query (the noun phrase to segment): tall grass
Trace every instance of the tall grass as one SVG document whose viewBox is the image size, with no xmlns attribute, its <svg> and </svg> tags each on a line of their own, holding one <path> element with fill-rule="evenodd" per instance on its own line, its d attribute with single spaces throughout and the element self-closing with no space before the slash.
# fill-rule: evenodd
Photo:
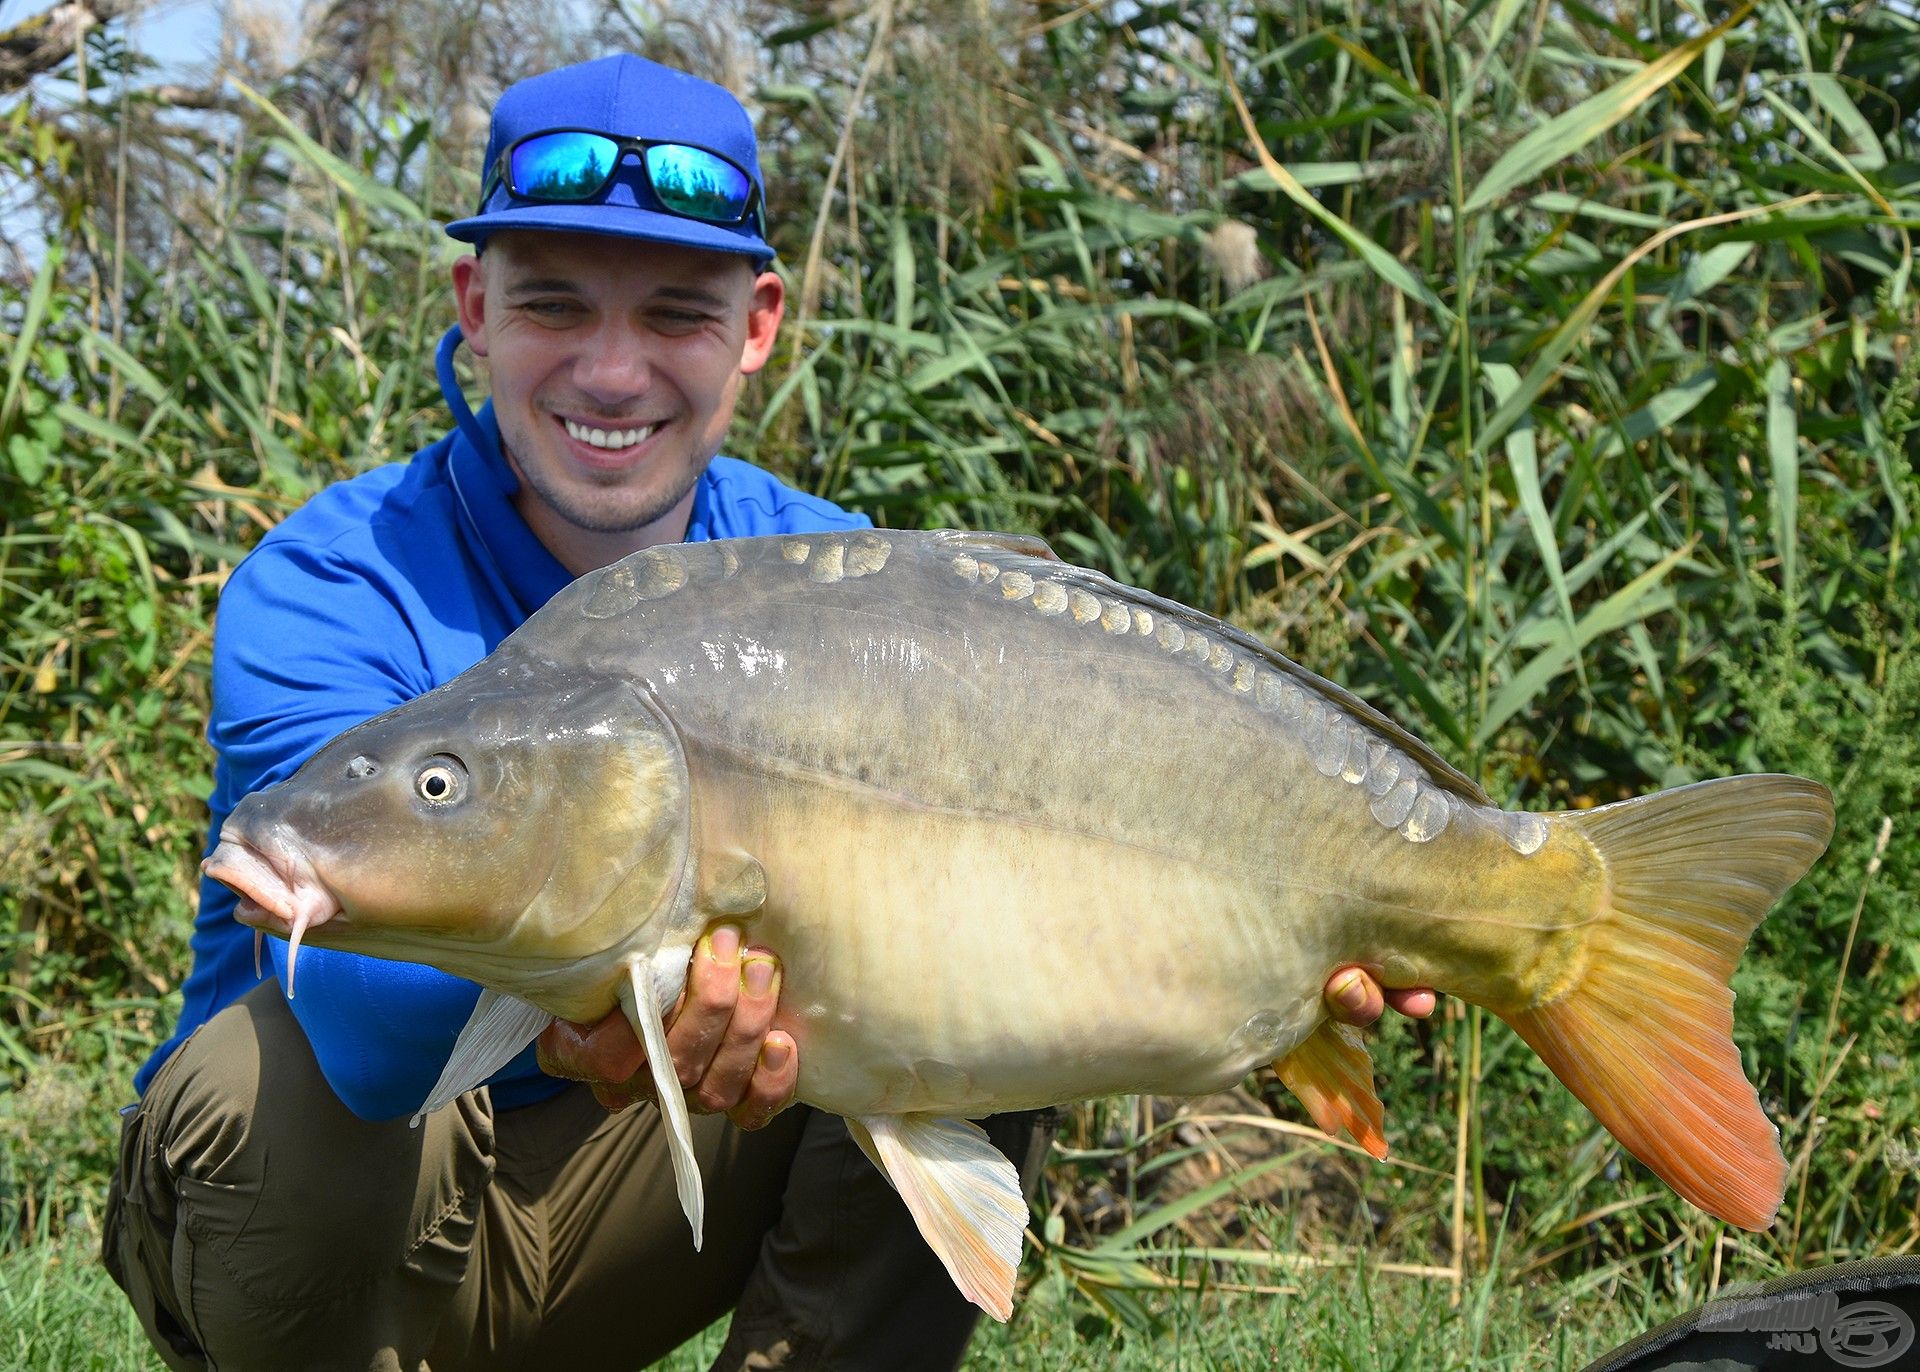
<svg viewBox="0 0 1920 1372">
<path fill-rule="evenodd" d="M 1914 1025 L 1919 1016 L 1920 579 L 1911 550 L 1920 390 L 1910 238 L 1920 219 L 1911 16 L 1779 0 L 1704 13 L 1684 5 L 1394 4 L 778 7 L 742 0 L 698 23 L 628 6 L 608 32 L 731 79 L 755 95 L 794 310 L 786 348 L 743 405 L 731 448 L 901 527 L 958 524 L 1043 531 L 1065 555 L 1238 621 L 1383 706 L 1517 807 L 1578 807 L 1730 770 L 1797 770 L 1835 787 L 1841 822 L 1831 853 L 1762 928 L 1738 976 L 1738 1042 L 1795 1169 L 1781 1223 L 1749 1237 L 1686 1209 L 1621 1152 L 1499 1022 L 1453 1005 L 1437 1025 L 1388 1025 L 1375 1041 L 1396 1169 L 1258 1123 L 1304 1118 L 1268 1085 L 1232 1104 L 1108 1103 L 1076 1114 L 1035 1227 L 1035 1282 L 1133 1338 L 1194 1326 L 1169 1274 L 1229 1285 L 1281 1284 L 1295 1259 L 1373 1255 L 1467 1306 L 1493 1270 L 1584 1311 L 1602 1296 L 1697 1301 L 1728 1279 L 1919 1245 Z M 0 608 L 0 942 L 11 1003 L 0 1022 L 0 1227 L 54 1235 L 93 1212 L 108 1155 L 106 1110 L 173 1012 L 203 821 L 206 640 L 219 581 L 260 532 L 322 483 L 408 453 L 444 428 L 428 351 L 449 310 L 437 227 L 473 196 L 480 90 L 443 73 L 517 74 L 476 28 L 416 5 L 371 49 L 322 29 L 291 71 L 251 70 L 190 119 L 156 101 L 110 26 L 89 38 L 86 85 L 31 88 L 8 109 L 0 157 L 58 248 L 0 288 Z M 1315 1218 L 1282 1234 L 1240 1218 L 1249 1193 Z"/>
</svg>

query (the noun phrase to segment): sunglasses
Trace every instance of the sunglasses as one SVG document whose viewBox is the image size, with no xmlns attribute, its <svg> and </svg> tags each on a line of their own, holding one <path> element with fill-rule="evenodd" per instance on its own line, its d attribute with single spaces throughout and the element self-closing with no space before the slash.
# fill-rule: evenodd
<svg viewBox="0 0 1920 1372">
<path fill-rule="evenodd" d="M 555 129 L 528 135 L 507 147 L 488 174 L 480 198 L 482 212 L 495 187 L 503 183 L 515 197 L 550 202 L 587 202 L 605 189 L 628 152 L 638 154 L 644 176 L 658 204 L 672 214 L 725 227 L 751 220 L 756 231 L 766 236 L 759 191 L 750 175 L 734 162 L 710 150 L 683 143 L 650 141 L 581 129 Z"/>
</svg>

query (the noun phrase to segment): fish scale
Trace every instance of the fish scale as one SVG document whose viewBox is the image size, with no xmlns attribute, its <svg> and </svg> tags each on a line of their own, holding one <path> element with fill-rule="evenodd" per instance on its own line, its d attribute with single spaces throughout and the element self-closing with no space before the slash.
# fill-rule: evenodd
<svg viewBox="0 0 1920 1372">
<path fill-rule="evenodd" d="M 471 672 L 328 745 L 292 779 L 235 807 L 207 870 L 242 891 L 241 918 L 271 932 L 435 965 L 488 987 L 425 1110 L 484 1080 L 556 1016 L 590 1022 L 618 1002 L 656 1051 L 696 939 L 720 919 L 741 923 L 784 961 L 778 1023 L 798 1044 L 799 1099 L 841 1115 L 899 1192 L 963 1292 L 1001 1319 L 1009 1312 L 1025 1211 L 1012 1171 L 967 1118 L 1121 1092 L 1204 1094 L 1271 1062 L 1320 1124 L 1384 1155 L 1385 1126 L 1363 1038 L 1328 1018 L 1321 989 L 1339 966 L 1364 965 L 1389 986 L 1433 985 L 1503 1016 L 1631 1151 L 1694 1203 L 1749 1228 L 1767 1224 L 1784 1188 L 1785 1162 L 1731 1042 L 1730 972 L 1753 927 L 1826 845 L 1832 800 L 1817 783 L 1774 775 L 1723 779 L 1577 813 L 1510 814 L 1417 738 L 1357 698 L 1211 617 L 1057 560 L 1042 542 L 999 534 L 858 532 L 655 547 L 575 581 Z M 672 1063 L 651 1053 L 682 1200 L 698 1240 L 703 1203 Z M 459 779 L 452 798 L 417 789 L 426 772 Z"/>
</svg>

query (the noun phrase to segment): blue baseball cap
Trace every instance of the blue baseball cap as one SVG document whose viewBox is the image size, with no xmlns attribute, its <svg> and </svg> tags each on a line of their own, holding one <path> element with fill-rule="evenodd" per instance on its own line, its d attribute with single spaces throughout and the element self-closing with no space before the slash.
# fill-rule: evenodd
<svg viewBox="0 0 1920 1372">
<path fill-rule="evenodd" d="M 559 129 L 584 129 L 653 142 L 684 143 L 720 154 L 748 173 L 764 206 L 764 186 L 752 121 L 738 100 L 724 87 L 631 54 L 618 54 L 527 78 L 506 89 L 494 109 L 482 174 L 484 183 L 506 149 L 528 135 Z M 481 247 L 490 234 L 503 229 L 555 230 L 592 233 L 741 254 L 765 263 L 775 256 L 752 216 L 738 225 L 713 224 L 670 212 L 654 197 L 636 155 L 624 154 L 608 184 L 589 201 L 558 203 L 514 196 L 503 182 L 496 183 L 476 214 L 447 225 L 448 236 Z"/>
</svg>

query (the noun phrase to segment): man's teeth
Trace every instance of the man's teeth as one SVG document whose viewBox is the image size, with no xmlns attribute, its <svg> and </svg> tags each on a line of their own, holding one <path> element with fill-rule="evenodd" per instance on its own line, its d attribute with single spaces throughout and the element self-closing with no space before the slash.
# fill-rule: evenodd
<svg viewBox="0 0 1920 1372">
<path fill-rule="evenodd" d="M 565 425 L 567 431 L 574 439 L 602 449 L 620 449 L 635 445 L 643 441 L 655 431 L 657 424 L 632 429 L 612 430 L 589 427 L 567 418 Z"/>
</svg>

